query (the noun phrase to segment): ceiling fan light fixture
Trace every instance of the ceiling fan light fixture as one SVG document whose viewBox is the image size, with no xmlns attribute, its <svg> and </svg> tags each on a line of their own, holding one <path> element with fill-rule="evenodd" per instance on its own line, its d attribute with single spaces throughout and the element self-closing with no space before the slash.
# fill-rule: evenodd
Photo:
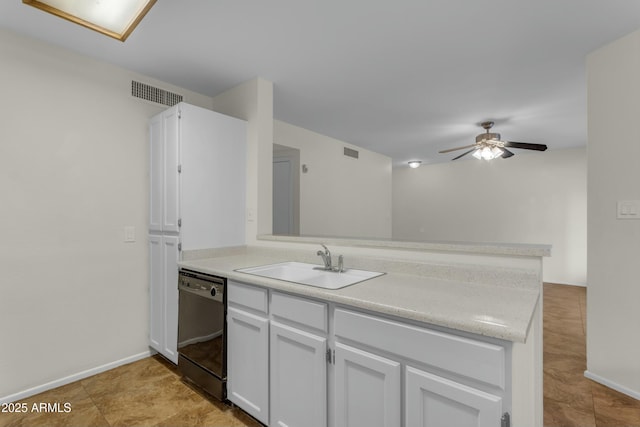
<svg viewBox="0 0 640 427">
<path fill-rule="evenodd" d="M 24 4 L 32 6 L 67 20 L 124 42 L 146 14 L 156 2 L 156 0 L 120 0 L 98 1 L 57 0 L 22 0 Z"/>
<path fill-rule="evenodd" d="M 411 160 L 413 161 L 409 161 L 408 164 L 410 168 L 415 168 L 413 169 L 420 167 L 422 162 L 419 160 Z"/>
<path fill-rule="evenodd" d="M 485 129 L 485 133 L 480 134 L 476 136 L 474 144 L 447 149 L 439 151 L 439 153 L 447 153 L 464 149 L 470 149 L 452 159 L 456 160 L 471 153 L 476 159 L 491 160 L 498 157 L 507 158 L 514 156 L 514 153 L 507 148 L 513 148 L 529 150 L 543 151 L 547 150 L 547 145 L 543 144 L 508 141 L 502 141 L 499 133 L 489 132 L 494 124 L 492 121 L 481 122 L 481 126 Z"/>
<path fill-rule="evenodd" d="M 493 146 L 493 147 L 486 145 L 481 147 L 474 151 L 472 155 L 477 159 L 486 160 L 491 160 L 502 155 L 503 151 L 499 147 Z"/>
<path fill-rule="evenodd" d="M 504 151 L 500 148 L 498 146 L 494 146 L 491 150 L 494 157 L 493 158 L 501 157 L 504 153 Z"/>
</svg>

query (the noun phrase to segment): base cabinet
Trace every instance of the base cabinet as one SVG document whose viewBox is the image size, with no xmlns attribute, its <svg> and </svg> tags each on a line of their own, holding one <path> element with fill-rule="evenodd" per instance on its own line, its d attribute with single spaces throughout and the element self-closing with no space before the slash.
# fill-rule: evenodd
<svg viewBox="0 0 640 427">
<path fill-rule="evenodd" d="M 376 427 L 396 427 L 401 425 L 401 364 L 377 355 L 336 342 L 335 357 L 335 427 L 357 427 L 361 426 Z"/>
<path fill-rule="evenodd" d="M 228 285 L 228 399 L 266 425 L 284 427 L 500 427 L 503 413 L 509 411 L 510 391 L 510 372 L 506 363 L 509 343 L 463 336 L 340 307 L 332 307 L 326 303 L 231 281 Z"/>
<path fill-rule="evenodd" d="M 179 241 L 178 236 L 158 235 L 149 235 L 150 270 L 150 333 L 149 340 L 150 346 L 171 361 L 177 364 L 178 358 L 177 348 L 178 316 L 178 291 L 177 287 L 178 277 L 178 270 L 177 265 L 179 253 L 178 247 Z"/>
<path fill-rule="evenodd" d="M 405 387 L 405 397 L 406 401 L 405 410 L 406 426 L 411 427 L 444 427 L 448 426 L 465 427 L 493 427 L 497 426 L 502 415 L 502 398 L 424 371 L 408 366 L 406 370 Z"/>
<path fill-rule="evenodd" d="M 284 426 L 327 427 L 327 396 L 326 392 L 327 364 L 326 357 L 327 339 L 287 325 L 272 320 L 270 326 L 270 371 L 271 377 L 270 390 L 271 408 L 270 425 L 277 426 Z"/>
<path fill-rule="evenodd" d="M 269 344 L 269 330 L 268 319 L 254 314 L 231 307 L 229 307 L 227 315 L 228 375 L 228 398 L 252 416 L 265 424 L 269 423 L 269 374 L 268 370 Z"/>
</svg>

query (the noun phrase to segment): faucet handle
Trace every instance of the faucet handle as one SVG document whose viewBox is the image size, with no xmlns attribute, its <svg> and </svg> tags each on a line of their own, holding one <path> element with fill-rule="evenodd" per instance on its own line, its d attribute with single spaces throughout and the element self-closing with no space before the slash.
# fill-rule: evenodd
<svg viewBox="0 0 640 427">
<path fill-rule="evenodd" d="M 317 255 L 322 257 L 324 263 L 324 267 L 327 271 L 332 269 L 332 263 L 331 254 L 327 247 L 323 244 L 321 244 L 325 251 L 323 253 L 320 249 L 317 253 Z"/>
</svg>

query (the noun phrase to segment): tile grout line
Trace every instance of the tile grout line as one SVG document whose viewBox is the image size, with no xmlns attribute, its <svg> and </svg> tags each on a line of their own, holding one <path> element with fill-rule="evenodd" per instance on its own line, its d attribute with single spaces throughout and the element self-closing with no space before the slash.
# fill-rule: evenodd
<svg viewBox="0 0 640 427">
<path fill-rule="evenodd" d="M 104 420 L 107 424 L 108 426 L 113 427 L 95 401 L 93 396 L 85 386 L 82 381 L 81 379 L 80 381 L 80 385 L 83 389 L 100 415 Z"/>
</svg>

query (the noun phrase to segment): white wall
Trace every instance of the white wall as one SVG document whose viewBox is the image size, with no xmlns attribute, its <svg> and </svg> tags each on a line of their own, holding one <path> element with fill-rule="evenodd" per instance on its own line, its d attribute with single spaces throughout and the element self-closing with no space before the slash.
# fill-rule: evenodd
<svg viewBox="0 0 640 427">
<path fill-rule="evenodd" d="M 616 205 L 618 200 L 640 200 L 640 128 L 637 121 L 640 116 L 640 32 L 636 32 L 590 54 L 587 58 L 588 92 L 588 248 L 589 283 L 587 303 L 587 376 L 640 399 L 640 220 L 616 220 Z"/>
<path fill-rule="evenodd" d="M 0 338 L 0 399 L 39 385 L 123 359 L 138 357 L 148 351 L 148 263 L 146 234 L 148 203 L 148 118 L 165 108 L 130 96 L 131 79 L 135 79 L 183 94 L 189 103 L 211 108 L 211 99 L 140 76 L 122 69 L 4 31 L 0 31 L 0 174 Z M 124 243 L 123 226 L 136 226 L 136 243 Z"/>
<path fill-rule="evenodd" d="M 424 165 L 416 169 L 396 167 L 393 174 L 393 239 L 420 241 L 463 241 L 552 244 L 552 256 L 544 259 L 544 281 L 586 286 L 586 149 L 579 149 L 549 150 L 545 152 L 517 152 L 515 157 L 487 162 L 471 159 L 439 164 Z"/>
<path fill-rule="evenodd" d="M 300 234 L 314 236 L 334 236 L 380 238 L 391 238 L 391 232 L 392 169 L 391 158 L 311 131 L 276 120 L 274 124 L 274 143 L 281 145 L 300 149 L 300 163 L 307 166 L 309 172 L 300 174 Z M 344 156 L 344 146 L 359 151 L 359 159 Z"/>
</svg>

